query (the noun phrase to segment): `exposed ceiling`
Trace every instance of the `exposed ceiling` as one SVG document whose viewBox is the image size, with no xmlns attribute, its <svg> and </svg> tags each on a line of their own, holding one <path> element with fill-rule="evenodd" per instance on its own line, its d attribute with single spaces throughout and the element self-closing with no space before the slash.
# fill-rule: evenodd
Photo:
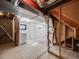
<svg viewBox="0 0 79 59">
<path fill-rule="evenodd" d="M 40 23 L 43 22 L 45 22 L 43 16 L 42 18 L 43 15 L 37 11 L 33 10 L 35 9 L 31 10 L 33 9 L 27 5 L 25 6 L 23 5 L 15 6 L 11 3 L 5 0 L 1 0 L 0 3 L 0 11 L 3 12 L 7 12 L 15 14 L 16 16 L 30 18 L 28 19 L 33 20 Z M 42 16 L 39 16 L 40 15 Z"/>
<path fill-rule="evenodd" d="M 26 17 L 30 19 L 36 19 L 40 21 L 40 22 L 43 21 L 45 20 L 43 19 L 39 18 L 43 16 L 37 17 L 40 15 L 39 11 L 36 10 L 27 4 L 25 4 L 21 1 L 23 0 L 0 0 L 0 11 L 12 13 L 19 16 L 24 17 Z M 51 9 L 55 8 L 71 0 L 49 0 L 48 3 L 48 5 L 41 10 L 43 10 L 42 13 L 44 13 Z M 26 1 L 27 1 L 28 0 L 26 0 Z M 52 1 L 52 2 L 51 3 L 51 1 Z"/>
<path fill-rule="evenodd" d="M 23 17 L 27 17 L 27 18 L 33 18 L 37 16 L 40 14 L 36 11 L 34 9 L 33 10 L 28 7 L 27 9 L 25 9 L 19 6 L 14 6 L 14 5 L 5 0 L 0 0 L 0 11 L 3 11 L 3 12 L 9 12 L 9 13 L 12 13 L 16 15 L 23 16 Z M 29 11 L 28 8 L 31 10 Z M 32 12 L 32 11 L 34 11 Z M 33 12 L 35 12 L 33 13 Z"/>
</svg>

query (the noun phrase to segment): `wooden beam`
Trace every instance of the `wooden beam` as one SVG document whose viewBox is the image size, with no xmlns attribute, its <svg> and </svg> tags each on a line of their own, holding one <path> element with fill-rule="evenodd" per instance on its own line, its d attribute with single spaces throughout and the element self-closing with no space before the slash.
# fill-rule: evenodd
<svg viewBox="0 0 79 59">
<path fill-rule="evenodd" d="M 58 32 L 59 38 L 58 36 L 59 40 L 59 57 L 60 55 L 59 59 L 61 59 L 61 19 L 62 13 L 61 15 L 62 11 L 61 13 L 62 10 L 60 6 L 60 8 L 59 19 L 59 32 L 58 30 L 59 34 Z"/>
<path fill-rule="evenodd" d="M 63 5 L 73 0 L 60 0 L 58 1 L 56 2 L 58 3 L 52 3 L 44 8 L 43 9 L 48 11 L 52 9 L 54 9 L 61 6 L 62 5 Z"/>
</svg>

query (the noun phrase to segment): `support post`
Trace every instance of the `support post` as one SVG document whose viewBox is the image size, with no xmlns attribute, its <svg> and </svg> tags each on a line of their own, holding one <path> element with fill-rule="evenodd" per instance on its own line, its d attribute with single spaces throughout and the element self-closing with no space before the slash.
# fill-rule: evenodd
<svg viewBox="0 0 79 59">
<path fill-rule="evenodd" d="M 59 35 L 58 33 L 59 37 L 58 36 L 59 40 L 59 59 L 62 59 L 61 54 L 61 19 L 62 13 L 61 15 L 62 11 L 61 13 L 61 6 L 60 8 L 59 19 Z"/>
<path fill-rule="evenodd" d="M 47 44 L 48 48 L 48 52 L 53 55 L 59 58 L 60 59 L 62 59 L 61 54 L 61 8 L 60 6 L 60 10 L 59 21 L 59 55 L 55 54 L 55 53 L 50 51 L 50 46 L 49 33 L 49 13 L 48 15 L 44 15 L 45 20 L 46 20 L 48 28 L 47 26 L 48 33 L 47 31 L 47 39 L 48 43 L 47 41 L 48 45 Z"/>
</svg>

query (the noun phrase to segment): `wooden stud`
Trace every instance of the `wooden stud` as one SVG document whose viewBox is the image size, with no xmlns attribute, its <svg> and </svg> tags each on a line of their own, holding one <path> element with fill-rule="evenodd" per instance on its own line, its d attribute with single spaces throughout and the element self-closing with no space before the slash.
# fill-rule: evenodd
<svg viewBox="0 0 79 59">
<path fill-rule="evenodd" d="M 72 30 L 72 50 L 74 50 L 74 30 Z"/>
<path fill-rule="evenodd" d="M 19 31 L 20 33 L 19 26 L 19 21 L 17 17 L 15 19 L 15 44 L 18 45 L 19 45 Z"/>
<path fill-rule="evenodd" d="M 12 35 L 14 42 L 15 40 L 15 17 L 14 15 L 12 22 Z M 15 42 L 15 44 L 16 44 L 16 43 Z"/>
<path fill-rule="evenodd" d="M 58 33 L 59 37 L 58 36 L 59 39 L 59 59 L 61 59 L 61 15 L 62 17 L 61 10 L 61 6 L 60 8 L 59 19 L 59 35 Z"/>
<path fill-rule="evenodd" d="M 49 43 L 50 45 L 49 34 L 49 14 L 47 18 L 45 14 L 44 16 L 46 21 L 47 21 L 48 26 L 47 30 L 48 28 L 48 33 L 47 37 L 48 41 L 48 52 L 53 55 L 59 58 L 60 59 L 62 59 L 61 54 L 61 7 L 60 10 L 60 15 L 59 28 L 59 40 L 60 38 L 59 45 L 59 55 L 56 54 L 50 51 L 50 47 Z"/>
</svg>

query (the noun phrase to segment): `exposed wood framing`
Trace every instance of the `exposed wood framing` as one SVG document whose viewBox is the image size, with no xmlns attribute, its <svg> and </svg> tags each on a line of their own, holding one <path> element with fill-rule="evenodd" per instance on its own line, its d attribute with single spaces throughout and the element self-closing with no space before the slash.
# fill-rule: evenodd
<svg viewBox="0 0 79 59">
<path fill-rule="evenodd" d="M 14 15 L 12 22 L 12 35 L 14 42 L 15 40 L 15 17 Z M 15 44 L 16 44 L 16 43 L 15 42 Z"/>
<path fill-rule="evenodd" d="M 60 10 L 59 23 L 59 34 L 58 32 L 59 37 L 58 35 L 59 41 L 59 55 L 55 54 L 55 53 L 50 51 L 50 47 L 51 49 L 50 45 L 49 34 L 49 13 L 48 15 L 44 15 L 44 17 L 47 23 L 48 27 L 48 33 L 47 37 L 48 45 L 48 52 L 53 55 L 54 55 L 60 59 L 62 59 L 61 54 L 61 8 L 60 6 Z"/>
<path fill-rule="evenodd" d="M 61 10 L 62 12 L 62 7 L 60 7 L 60 11 L 59 18 L 59 57 L 60 55 L 59 59 L 61 59 L 61 17 L 62 16 L 61 12 L 62 14 Z"/>
<path fill-rule="evenodd" d="M 11 36 L 0 24 L 0 27 L 6 34 L 9 38 L 13 40 L 13 36 L 12 38 Z"/>
<path fill-rule="evenodd" d="M 19 30 L 20 32 L 19 27 L 19 21 L 16 16 L 14 23 L 15 23 L 15 44 L 18 45 L 19 45 Z"/>
</svg>

